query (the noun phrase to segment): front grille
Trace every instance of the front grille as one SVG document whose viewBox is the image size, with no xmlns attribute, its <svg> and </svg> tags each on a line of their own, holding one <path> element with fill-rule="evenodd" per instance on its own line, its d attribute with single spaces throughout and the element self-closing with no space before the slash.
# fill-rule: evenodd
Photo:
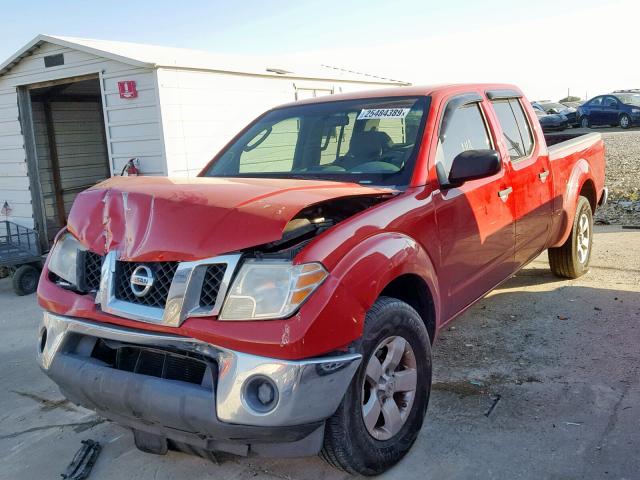
<svg viewBox="0 0 640 480">
<path fill-rule="evenodd" d="M 178 262 L 153 262 L 147 263 L 116 261 L 115 284 L 115 297 L 120 300 L 132 303 L 153 307 L 164 308 L 172 281 L 175 273 L 178 266 Z M 140 265 L 145 265 L 153 271 L 154 280 L 151 289 L 143 296 L 139 297 L 135 295 L 131 289 L 130 282 L 133 271 Z"/>
<path fill-rule="evenodd" d="M 199 385 L 203 384 L 207 368 L 212 365 L 201 356 L 187 352 L 179 352 L 157 348 L 152 348 L 126 344 L 118 344 L 112 345 L 102 340 L 97 340 L 91 356 L 105 363 L 110 367 L 123 371 L 165 379 L 185 382 Z M 211 373 L 215 373 L 213 368 Z"/>
<path fill-rule="evenodd" d="M 227 265 L 225 264 L 212 264 L 207 267 L 200 296 L 200 306 L 206 308 L 212 308 L 216 302 L 223 277 L 225 273 Z"/>
<path fill-rule="evenodd" d="M 89 292 L 98 290 L 100 285 L 102 263 L 103 261 L 103 256 L 87 250 L 84 254 L 84 286 Z"/>
</svg>

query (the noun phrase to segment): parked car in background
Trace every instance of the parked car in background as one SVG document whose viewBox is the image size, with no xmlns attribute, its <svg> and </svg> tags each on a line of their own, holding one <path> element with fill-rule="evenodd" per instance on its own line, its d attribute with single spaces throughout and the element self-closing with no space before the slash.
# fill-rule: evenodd
<svg viewBox="0 0 640 480">
<path fill-rule="evenodd" d="M 584 101 L 570 101 L 566 102 L 558 102 L 567 107 L 572 107 L 577 109 L 577 108 L 585 103 Z"/>
<path fill-rule="evenodd" d="M 533 109 L 542 127 L 543 131 L 547 132 L 550 131 L 562 131 L 569 127 L 569 123 L 567 117 L 562 114 L 548 114 L 541 105 L 536 102 L 532 102 Z"/>
<path fill-rule="evenodd" d="M 619 126 L 624 129 L 629 128 L 635 125 L 640 125 L 640 93 L 627 92 L 629 93 L 616 93 L 598 96 L 593 98 L 578 108 L 578 119 L 580 124 L 584 129 L 595 125 L 600 125 Z"/>
<path fill-rule="evenodd" d="M 577 109 L 573 107 L 569 107 L 561 103 L 555 102 L 535 102 L 548 114 L 559 114 L 564 115 L 567 119 L 570 126 L 574 126 L 578 125 L 577 114 Z"/>
</svg>

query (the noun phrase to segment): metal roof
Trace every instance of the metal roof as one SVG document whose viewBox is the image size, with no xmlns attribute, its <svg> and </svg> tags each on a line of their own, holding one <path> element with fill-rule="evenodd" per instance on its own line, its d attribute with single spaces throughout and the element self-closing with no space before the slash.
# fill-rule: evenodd
<svg viewBox="0 0 640 480">
<path fill-rule="evenodd" d="M 0 76 L 5 74 L 25 57 L 30 55 L 44 43 L 50 43 L 85 52 L 138 67 L 153 68 L 163 67 L 168 68 L 189 69 L 268 76 L 308 79 L 326 79 L 367 83 L 395 85 L 411 85 L 408 82 L 382 77 L 328 65 L 290 65 L 275 61 L 268 63 L 261 57 L 220 54 L 204 51 L 125 42 L 46 35 L 40 34 L 0 65 Z"/>
</svg>

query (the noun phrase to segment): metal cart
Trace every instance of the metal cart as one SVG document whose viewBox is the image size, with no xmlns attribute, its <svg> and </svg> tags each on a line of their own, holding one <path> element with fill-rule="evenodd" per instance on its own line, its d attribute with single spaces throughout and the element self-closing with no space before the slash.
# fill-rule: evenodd
<svg viewBox="0 0 640 480">
<path fill-rule="evenodd" d="M 26 295 L 36 291 L 42 265 L 42 259 L 37 232 L 31 229 L 7 220 L 0 220 L 0 268 L 6 268 L 12 274 L 13 288 L 17 295 Z"/>
</svg>

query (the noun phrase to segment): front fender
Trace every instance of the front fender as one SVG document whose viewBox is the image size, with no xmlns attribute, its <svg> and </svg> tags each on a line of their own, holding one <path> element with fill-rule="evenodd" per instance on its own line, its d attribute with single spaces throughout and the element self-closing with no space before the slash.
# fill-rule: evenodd
<svg viewBox="0 0 640 480">
<path fill-rule="evenodd" d="M 365 315 L 388 284 L 399 276 L 407 274 L 417 275 L 425 282 L 430 291 L 436 314 L 436 325 L 439 324 L 440 301 L 438 284 L 434 266 L 428 253 L 421 245 L 408 236 L 395 232 L 385 232 L 371 236 L 359 244 L 341 259 L 331 272 L 331 277 L 336 283 L 331 300 L 316 319 L 307 333 L 307 338 L 315 338 L 330 335 L 344 346 L 361 337 L 363 331 Z"/>
</svg>

